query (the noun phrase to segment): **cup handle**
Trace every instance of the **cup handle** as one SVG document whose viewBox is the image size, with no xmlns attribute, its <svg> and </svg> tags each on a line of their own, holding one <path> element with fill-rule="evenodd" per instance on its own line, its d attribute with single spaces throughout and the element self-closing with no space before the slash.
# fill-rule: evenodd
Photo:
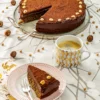
<svg viewBox="0 0 100 100">
<path fill-rule="evenodd" d="M 83 56 L 83 53 L 88 53 L 88 56 L 82 59 L 81 60 L 81 61 L 85 61 L 87 59 L 91 56 L 91 53 L 88 51 L 83 51 L 82 54 Z"/>
</svg>

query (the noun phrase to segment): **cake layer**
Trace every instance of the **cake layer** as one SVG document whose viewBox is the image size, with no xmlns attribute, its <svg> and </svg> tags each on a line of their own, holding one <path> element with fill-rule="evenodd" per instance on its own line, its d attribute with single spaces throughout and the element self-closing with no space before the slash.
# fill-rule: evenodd
<svg viewBox="0 0 100 100">
<path fill-rule="evenodd" d="M 35 92 L 37 96 L 37 97 L 42 98 L 46 97 L 53 93 L 54 92 L 59 88 L 59 84 L 60 84 L 58 80 L 57 80 L 53 77 L 47 73 L 33 66 L 29 65 L 28 68 L 28 79 L 30 84 L 32 88 Z"/>
</svg>

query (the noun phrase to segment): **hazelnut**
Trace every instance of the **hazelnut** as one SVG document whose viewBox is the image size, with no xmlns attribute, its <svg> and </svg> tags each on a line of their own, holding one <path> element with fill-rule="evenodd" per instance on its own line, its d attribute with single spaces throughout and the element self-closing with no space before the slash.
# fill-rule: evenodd
<svg viewBox="0 0 100 100">
<path fill-rule="evenodd" d="M 21 19 L 19 19 L 18 24 L 22 24 L 24 21 Z"/>
<path fill-rule="evenodd" d="M 87 38 L 88 43 L 89 42 L 92 42 L 93 40 L 93 36 L 91 35 L 90 34 Z"/>
<path fill-rule="evenodd" d="M 45 78 L 50 79 L 51 79 L 51 76 L 49 75 Z"/>
<path fill-rule="evenodd" d="M 11 57 L 14 58 L 16 57 L 17 53 L 16 51 L 12 51 L 10 54 Z"/>
<path fill-rule="evenodd" d="M 85 91 L 88 89 L 84 88 L 84 92 Z"/>
<path fill-rule="evenodd" d="M 89 72 L 88 71 L 88 75 L 91 75 L 93 73 Z"/>
<path fill-rule="evenodd" d="M 95 21 L 93 21 L 92 24 L 95 24 Z"/>
<path fill-rule="evenodd" d="M 42 50 L 44 50 L 44 47 L 42 47 Z"/>
<path fill-rule="evenodd" d="M 45 84 L 45 80 L 43 80 L 39 82 L 41 83 L 39 84 L 44 85 Z"/>
<path fill-rule="evenodd" d="M 4 43 L 3 43 L 0 45 L 4 46 Z"/>
<path fill-rule="evenodd" d="M 99 56 L 99 54 L 96 54 L 96 56 Z"/>
<path fill-rule="evenodd" d="M 54 19 L 53 18 L 49 18 L 49 21 L 53 21 Z"/>
<path fill-rule="evenodd" d="M 32 54 L 29 54 L 30 57 L 32 57 Z"/>
<path fill-rule="evenodd" d="M 85 34 L 81 34 L 81 37 L 85 36 L 83 35 Z"/>
<path fill-rule="evenodd" d="M 95 27 L 98 28 L 98 26 Z"/>
<path fill-rule="evenodd" d="M 6 30 L 5 32 L 5 36 L 10 36 L 11 32 L 10 30 Z"/>
<path fill-rule="evenodd" d="M 22 50 L 20 50 L 20 53 L 22 53 Z"/>
<path fill-rule="evenodd" d="M 1 20 L 0 22 L 0 27 L 4 26 L 3 25 L 3 22 Z"/>
<path fill-rule="evenodd" d="M 38 52 L 40 52 L 39 48 L 37 51 Z"/>
<path fill-rule="evenodd" d="M 11 0 L 11 3 L 13 6 L 16 5 L 16 1 L 15 0 Z"/>
</svg>

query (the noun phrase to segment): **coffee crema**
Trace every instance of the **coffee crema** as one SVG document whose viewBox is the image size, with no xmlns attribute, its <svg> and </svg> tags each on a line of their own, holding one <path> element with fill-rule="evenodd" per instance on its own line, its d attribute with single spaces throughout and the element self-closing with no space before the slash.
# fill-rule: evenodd
<svg viewBox="0 0 100 100">
<path fill-rule="evenodd" d="M 58 47 L 61 48 L 63 50 L 76 50 L 82 47 L 81 46 L 81 45 L 73 41 L 64 41 L 60 43 L 59 42 Z"/>
</svg>

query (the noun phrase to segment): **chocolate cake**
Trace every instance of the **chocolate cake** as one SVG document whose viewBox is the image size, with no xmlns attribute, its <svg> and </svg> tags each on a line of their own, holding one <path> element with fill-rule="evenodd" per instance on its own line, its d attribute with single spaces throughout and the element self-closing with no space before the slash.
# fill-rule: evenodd
<svg viewBox="0 0 100 100">
<path fill-rule="evenodd" d="M 38 98 L 42 98 L 41 99 L 50 95 L 56 91 L 59 87 L 59 83 L 60 84 L 58 80 L 57 80 L 53 77 L 44 71 L 37 68 L 31 65 L 29 65 L 28 68 L 28 74 L 27 74 L 29 82 L 30 85 L 35 92 Z"/>
<path fill-rule="evenodd" d="M 76 28 L 82 24 L 85 18 L 85 13 L 86 7 L 84 1 L 85 0 L 21 0 L 20 5 L 20 18 L 22 21 L 23 22 L 27 22 L 32 21 L 38 19 L 39 19 L 39 20 L 36 25 L 36 29 L 38 32 L 53 33 L 67 32 L 72 30 Z"/>
</svg>

